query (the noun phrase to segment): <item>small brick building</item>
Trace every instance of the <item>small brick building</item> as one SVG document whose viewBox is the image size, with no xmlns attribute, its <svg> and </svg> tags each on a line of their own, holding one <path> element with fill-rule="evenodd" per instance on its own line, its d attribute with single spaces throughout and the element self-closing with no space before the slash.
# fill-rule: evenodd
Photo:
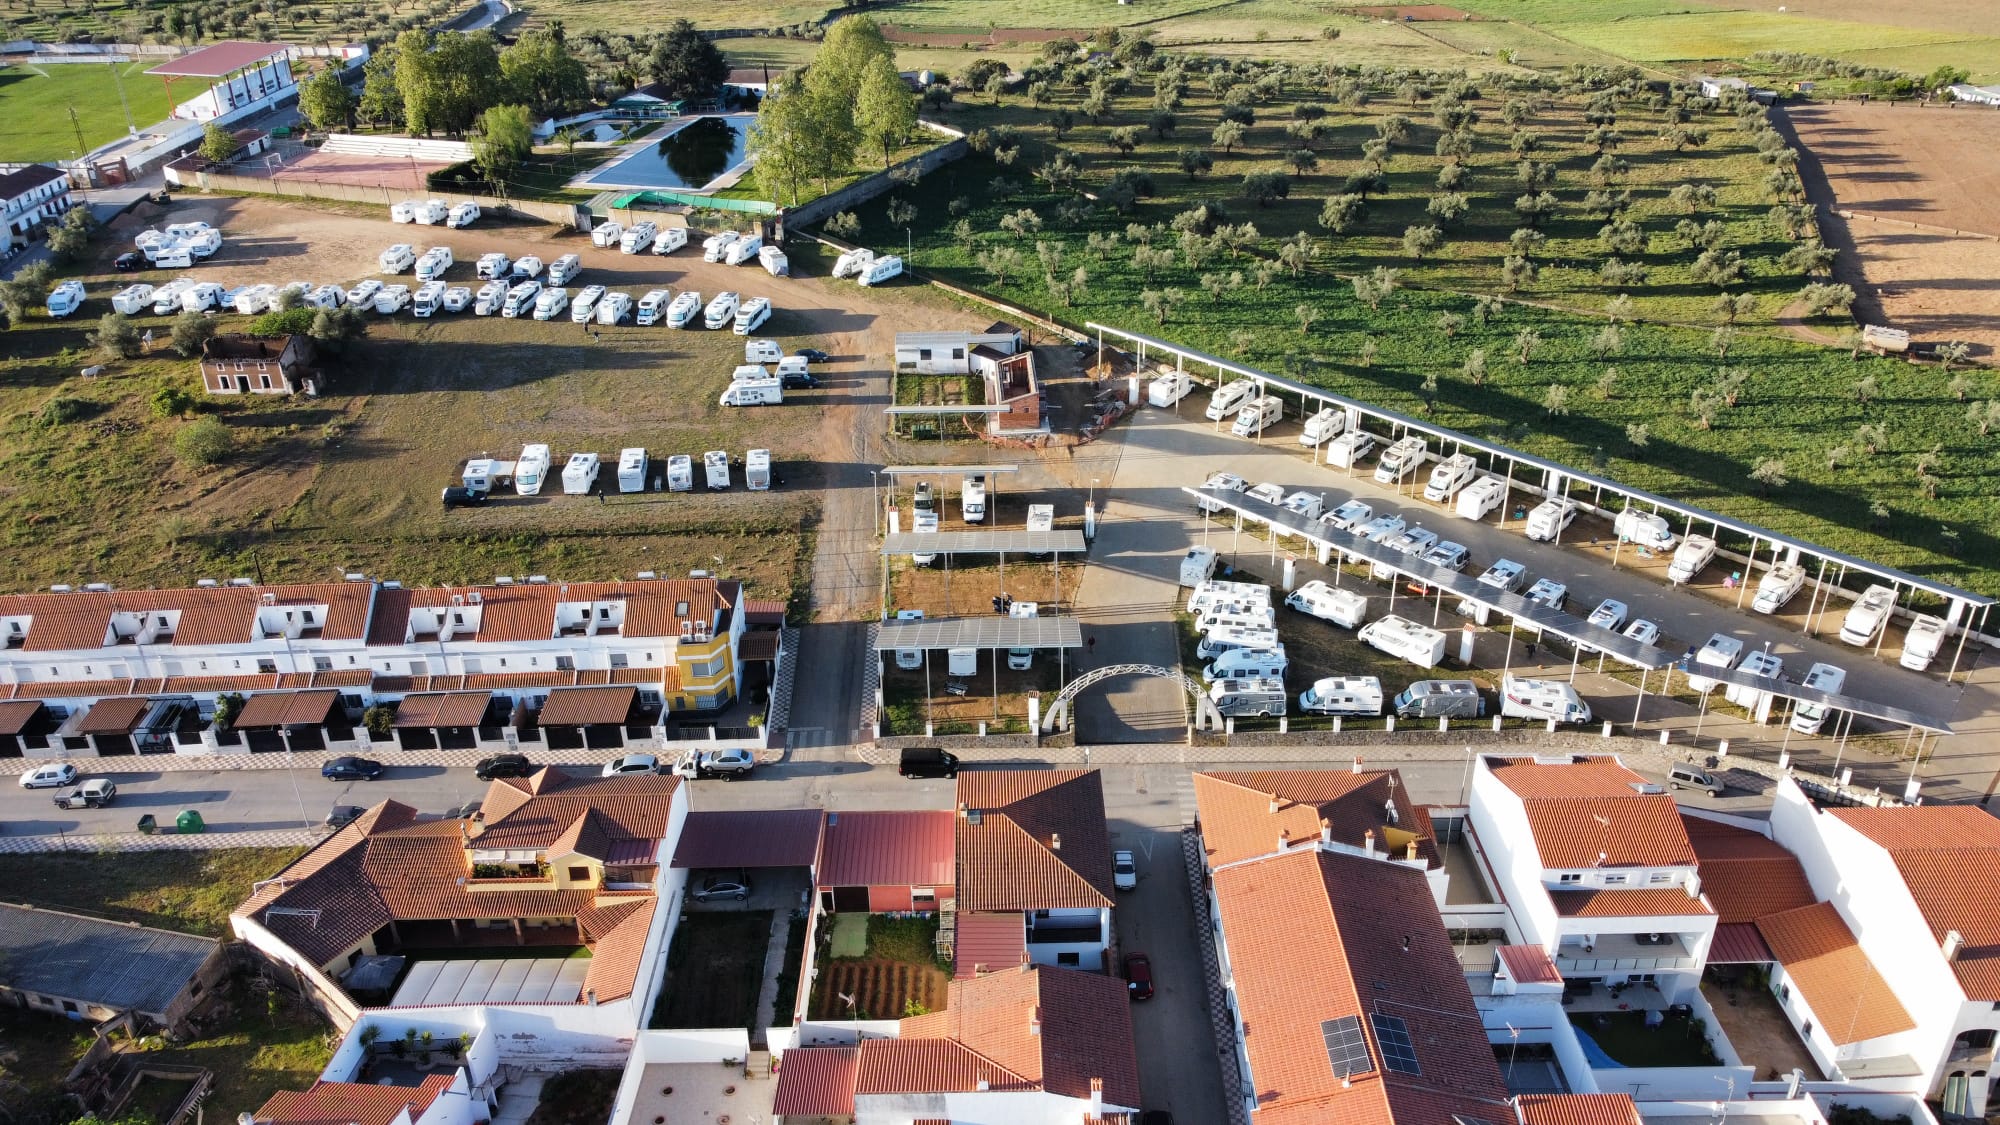
<svg viewBox="0 0 2000 1125">
<path fill-rule="evenodd" d="M 200 367 L 204 388 L 211 394 L 318 394 L 321 382 L 319 374 L 311 365 L 312 345 L 310 338 L 297 334 L 277 338 L 225 335 L 213 337 L 204 344 Z"/>
</svg>

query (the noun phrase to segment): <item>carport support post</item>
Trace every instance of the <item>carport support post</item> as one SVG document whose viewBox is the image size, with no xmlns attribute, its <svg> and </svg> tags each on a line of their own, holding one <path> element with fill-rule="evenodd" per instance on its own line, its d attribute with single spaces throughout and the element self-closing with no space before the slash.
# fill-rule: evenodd
<svg viewBox="0 0 2000 1125">
<path fill-rule="evenodd" d="M 932 713 L 932 699 L 933 693 L 929 663 L 929 656 L 930 648 L 925 648 L 924 653 L 924 666 L 926 685 L 926 737 L 929 737 L 933 726 Z"/>
<path fill-rule="evenodd" d="M 1746 592 L 1751 580 L 1751 573 L 1754 568 L 1758 537 L 1753 534 L 1751 538 L 1750 548 L 1746 554 L 1746 561 L 1744 566 L 1742 579 L 1738 585 L 1738 596 L 1735 608 L 1741 609 Z"/>
<path fill-rule="evenodd" d="M 1511 654 L 1515 638 L 1516 620 L 1510 616 L 1509 627 L 1509 635 L 1503 659 L 1503 677 L 1511 670 Z"/>
<path fill-rule="evenodd" d="M 1572 643 L 1572 665 L 1569 676 L 1568 682 L 1573 684 L 1576 677 L 1580 655 L 1573 641 Z"/>
<path fill-rule="evenodd" d="M 1971 631 L 1969 620 L 1958 624 L 1960 634 L 1951 667 L 1947 675 L 1947 683 L 1957 673 L 1963 650 L 1968 635 Z M 1991 606 L 1981 608 L 1980 616 L 1982 629 Z"/>
<path fill-rule="evenodd" d="M 1635 729 L 1641 721 L 1641 714 L 1647 681 L 1651 669 L 1642 667 L 1642 675 L 1632 721 Z"/>
<path fill-rule="evenodd" d="M 1813 625 L 1815 614 L 1823 604 L 1820 598 L 1827 593 L 1824 584 L 1824 575 L 1828 560 L 1822 558 L 1821 566 L 1815 579 L 1802 630 L 1802 635 L 1813 635 Z"/>
<path fill-rule="evenodd" d="M 1508 521 L 1508 513 L 1507 506 L 1511 497 L 1512 482 L 1515 465 L 1515 460 L 1509 457 L 1505 486 L 1501 503 L 1499 507 L 1500 515 L 1499 526 L 1503 531 Z"/>
<path fill-rule="evenodd" d="M 1889 625 L 1893 618 L 1894 611 L 1900 601 L 1900 582 L 1892 579 L 1892 601 L 1890 610 L 1885 616 L 1878 629 L 1876 642 L 1871 654 L 1879 657 L 1881 648 L 1885 641 Z"/>
</svg>

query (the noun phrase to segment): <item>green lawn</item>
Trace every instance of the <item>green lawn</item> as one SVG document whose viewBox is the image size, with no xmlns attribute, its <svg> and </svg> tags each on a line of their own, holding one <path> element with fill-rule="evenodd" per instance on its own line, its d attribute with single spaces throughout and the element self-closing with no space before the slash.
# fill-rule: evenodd
<svg viewBox="0 0 2000 1125">
<path fill-rule="evenodd" d="M 227 937 L 229 912 L 250 894 L 251 883 L 271 877 L 305 850 L 301 848 L 123 851 L 113 860 L 104 855 L 61 853 L 38 855 L 34 862 L 0 865 L 0 901 L 28 903 L 58 909 L 73 909 L 110 918 L 212 937 Z"/>
<path fill-rule="evenodd" d="M 73 107 L 83 135 L 84 151 L 125 135 L 129 122 L 120 98 L 120 81 L 130 107 L 131 123 L 144 130 L 166 118 L 170 107 L 164 82 L 143 72 L 159 60 L 149 58 L 126 64 L 88 63 L 10 66 L 0 70 L 0 162 L 29 162 L 73 159 L 81 154 L 68 110 Z M 182 79 L 174 84 L 174 98 L 180 102 L 207 89 L 199 79 Z"/>
<path fill-rule="evenodd" d="M 333 1031 L 314 1013 L 298 1009 L 288 1002 L 280 1002 L 274 1010 L 266 1000 L 276 993 L 252 994 L 239 983 L 232 985 L 237 1014 L 233 1021 L 200 1039 L 176 1046 L 147 1051 L 148 1058 L 163 1064 L 203 1066 L 215 1073 L 213 1090 L 204 1103 L 205 1112 L 232 1120 L 240 1113 L 254 1111 L 279 1090 L 302 1090 L 312 1085 L 331 1058 Z"/>
</svg>

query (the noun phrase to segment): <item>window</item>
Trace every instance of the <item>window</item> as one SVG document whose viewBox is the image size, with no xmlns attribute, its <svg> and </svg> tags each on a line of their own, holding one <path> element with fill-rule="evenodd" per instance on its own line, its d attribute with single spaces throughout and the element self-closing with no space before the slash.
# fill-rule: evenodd
<svg viewBox="0 0 2000 1125">
<path fill-rule="evenodd" d="M 64 1012 L 69 1013 L 74 1013 L 78 1012 L 78 1006 L 74 1001 L 64 1000 L 61 1005 Z"/>
<path fill-rule="evenodd" d="M 571 866 L 567 868 L 569 880 L 573 882 L 588 882 L 590 878 L 590 869 L 585 866 Z"/>
<path fill-rule="evenodd" d="M 1062 966 L 1075 967 L 1080 966 L 1080 954 L 1075 952 L 1063 952 L 1058 954 L 1058 964 Z"/>
<path fill-rule="evenodd" d="M 609 663 L 610 667 L 616 669 L 628 667 L 628 658 L 627 654 L 621 653 L 613 653 L 609 655 Z"/>
<path fill-rule="evenodd" d="M 1669 884 L 1672 880 L 1672 873 L 1665 871 L 1656 871 L 1650 873 L 1648 877 L 1648 883 L 1652 885 L 1662 885 Z"/>
<path fill-rule="evenodd" d="M 1610 874 L 1608 873 L 1603 876 L 1603 884 L 1608 886 L 1615 885 L 1621 885 L 1627 883 L 1627 876 L 1624 874 Z"/>
<path fill-rule="evenodd" d="M 566 655 L 560 655 L 555 658 L 557 671 L 574 671 L 573 658 Z"/>
<path fill-rule="evenodd" d="M 315 672 L 327 672 L 332 670 L 333 665 L 330 658 L 317 656 L 313 657 L 314 665 Z"/>
<path fill-rule="evenodd" d="M 309 626 L 315 624 L 314 612 L 310 609 L 303 609 L 300 615 L 303 622 Z"/>
<path fill-rule="evenodd" d="M 1814 1027 L 1812 1020 L 1807 1020 L 1802 1024 L 1800 1033 L 1802 1038 L 1810 1038 Z"/>
<path fill-rule="evenodd" d="M 1559 877 L 1559 882 L 1564 885 L 1578 884 L 1582 882 L 1582 877 L 1581 873 L 1562 873 Z"/>
<path fill-rule="evenodd" d="M 966 356 L 965 349 L 961 347 L 954 347 L 952 350 L 952 358 L 955 360 L 963 360 Z"/>
<path fill-rule="evenodd" d="M 598 609 L 598 615 L 600 620 L 607 621 L 611 618 L 611 613 L 608 607 Z"/>
<path fill-rule="evenodd" d="M 277 671 L 277 666 L 274 659 L 259 659 L 257 662 L 257 669 L 260 674 L 275 674 Z"/>
<path fill-rule="evenodd" d="M 928 904 L 934 904 L 936 900 L 935 888 L 912 888 L 912 900 L 919 908 Z"/>
<path fill-rule="evenodd" d="M 919 349 L 918 357 L 920 362 L 929 362 L 932 358 L 932 350 L 928 348 Z"/>
<path fill-rule="evenodd" d="M 1781 982 L 1778 987 L 1777 992 L 1778 997 L 1781 1003 L 1788 1002 L 1791 992 L 1789 983 Z"/>
</svg>

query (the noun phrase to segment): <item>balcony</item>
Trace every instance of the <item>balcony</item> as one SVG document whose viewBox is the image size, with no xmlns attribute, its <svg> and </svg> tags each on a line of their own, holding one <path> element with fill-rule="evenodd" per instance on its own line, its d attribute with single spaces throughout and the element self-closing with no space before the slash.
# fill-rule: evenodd
<svg viewBox="0 0 2000 1125">
<path fill-rule="evenodd" d="M 1662 941 L 1655 942 L 1648 934 L 1600 934 L 1588 948 L 1575 938 L 1566 938 L 1558 948 L 1554 959 L 1558 969 L 1565 978 L 1613 973 L 1654 972 L 1697 969 L 1698 964 L 1679 935 L 1661 935 Z"/>
</svg>

